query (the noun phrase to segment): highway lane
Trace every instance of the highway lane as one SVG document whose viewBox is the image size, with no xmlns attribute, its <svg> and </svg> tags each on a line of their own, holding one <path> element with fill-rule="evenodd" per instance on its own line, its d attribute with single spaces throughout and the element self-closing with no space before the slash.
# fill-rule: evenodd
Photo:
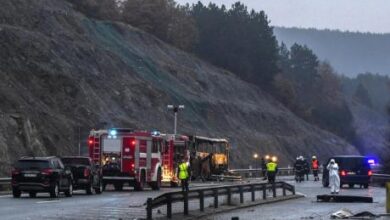
<svg viewBox="0 0 390 220">
<path fill-rule="evenodd" d="M 221 214 L 205 218 L 205 220 L 223 220 L 238 216 L 240 220 L 264 219 L 281 220 L 289 219 L 293 220 L 300 219 L 330 219 L 330 214 L 343 208 L 351 210 L 354 214 L 363 211 L 369 211 L 376 214 L 385 213 L 385 189 L 378 187 L 369 187 L 369 189 L 357 188 L 351 189 L 347 188 L 343 188 L 339 194 L 352 195 L 373 196 L 374 200 L 374 203 L 320 203 L 316 202 L 316 196 L 320 194 L 328 194 L 331 190 L 328 188 L 323 188 L 320 182 L 307 181 L 300 183 L 295 183 L 295 181 L 286 181 L 296 186 L 296 191 L 305 194 L 304 198 L 272 204 L 265 205 L 243 209 L 236 211 Z"/>
<path fill-rule="evenodd" d="M 0 220 L 17 220 L 56 219 L 70 220 L 81 219 L 124 219 L 138 219 L 147 217 L 144 204 L 148 197 L 155 197 L 163 193 L 180 190 L 180 188 L 163 187 L 160 191 L 154 191 L 147 189 L 141 192 L 137 192 L 130 188 L 126 188 L 121 192 L 113 191 L 111 187 L 100 195 L 86 195 L 84 190 L 75 191 L 73 197 L 68 198 L 61 194 L 60 198 L 53 199 L 49 197 L 49 193 L 39 193 L 36 198 L 29 198 L 28 194 L 24 193 L 21 198 L 14 198 L 10 195 L 0 195 Z M 219 185 L 219 183 L 206 182 L 208 183 L 191 183 L 190 188 L 210 187 Z M 156 213 L 154 213 L 154 216 L 163 216 Z M 233 184 L 228 182 L 222 184 Z"/>
<path fill-rule="evenodd" d="M 37 198 L 29 198 L 27 194 L 23 194 L 22 198 L 15 199 L 10 195 L 4 195 L 0 196 L 0 219 L 61 219 L 65 220 L 84 219 L 136 219 L 145 218 L 146 215 L 144 203 L 148 197 L 155 197 L 165 192 L 180 190 L 179 188 L 163 188 L 159 191 L 153 191 L 148 189 L 142 192 L 136 192 L 129 188 L 125 188 L 124 192 L 118 192 L 111 190 L 106 191 L 100 195 L 85 195 L 85 191 L 76 191 L 73 197 L 69 198 L 62 196 L 57 199 L 51 199 L 48 194 L 44 193 L 38 194 Z M 293 177 L 283 177 L 279 179 L 296 185 L 296 190 L 306 195 L 305 198 L 249 208 L 208 217 L 204 219 L 212 220 L 232 219 L 231 217 L 238 216 L 243 219 L 328 219 L 331 213 L 342 208 L 347 208 L 355 212 L 362 211 L 371 211 L 375 213 L 383 213 L 385 210 L 384 206 L 385 200 L 385 192 L 384 188 L 372 187 L 368 189 L 342 189 L 341 193 L 351 195 L 367 195 L 374 196 L 375 203 L 370 204 L 362 203 L 356 204 L 348 203 L 315 203 L 316 195 L 321 194 L 328 193 L 329 189 L 321 187 L 321 182 L 311 182 L 296 183 L 290 180 Z M 216 183 L 192 183 L 190 188 L 195 188 L 216 186 L 222 184 L 234 184 L 230 182 Z M 153 217 L 161 217 L 165 215 L 165 208 L 154 209 Z M 177 205 L 175 211 L 182 211 L 181 205 Z M 193 201 L 191 206 L 198 207 L 197 201 Z M 257 182 L 261 180 L 251 180 Z"/>
</svg>

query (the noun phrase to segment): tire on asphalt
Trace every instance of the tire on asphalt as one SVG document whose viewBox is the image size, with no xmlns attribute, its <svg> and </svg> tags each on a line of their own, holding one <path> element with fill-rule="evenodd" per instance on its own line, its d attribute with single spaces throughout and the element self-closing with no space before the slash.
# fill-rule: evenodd
<svg viewBox="0 0 390 220">
<path fill-rule="evenodd" d="M 19 189 L 15 188 L 13 188 L 12 191 L 13 197 L 16 198 L 20 198 L 21 194 L 21 191 Z"/>
<path fill-rule="evenodd" d="M 73 195 L 73 185 L 74 184 L 70 183 L 67 190 L 65 192 L 65 196 L 68 197 L 72 197 Z"/>
<path fill-rule="evenodd" d="M 142 170 L 141 173 L 140 179 L 139 183 L 137 180 L 134 186 L 134 189 L 137 191 L 143 191 L 146 183 L 146 175 L 144 170 Z"/>
<path fill-rule="evenodd" d="M 29 194 L 30 199 L 31 198 L 35 198 L 37 194 L 38 193 L 34 191 L 30 191 Z"/>
<path fill-rule="evenodd" d="M 59 185 L 58 183 L 54 183 L 51 187 L 49 193 L 50 193 L 50 197 L 53 198 L 58 198 L 59 196 Z"/>
<path fill-rule="evenodd" d="M 95 189 L 95 193 L 97 194 L 101 194 L 102 193 L 104 188 L 103 185 L 102 180 L 99 180 L 98 188 L 97 186 Z"/>
<path fill-rule="evenodd" d="M 93 194 L 93 188 L 92 181 L 90 181 L 90 182 L 86 187 L 86 194 L 89 195 Z"/>
<path fill-rule="evenodd" d="M 122 191 L 123 189 L 123 183 L 115 183 L 114 185 L 114 189 L 117 191 Z"/>
<path fill-rule="evenodd" d="M 162 173 L 160 168 L 159 167 L 157 174 L 157 181 L 152 182 L 151 185 L 152 189 L 155 190 L 160 190 L 162 182 Z"/>
</svg>

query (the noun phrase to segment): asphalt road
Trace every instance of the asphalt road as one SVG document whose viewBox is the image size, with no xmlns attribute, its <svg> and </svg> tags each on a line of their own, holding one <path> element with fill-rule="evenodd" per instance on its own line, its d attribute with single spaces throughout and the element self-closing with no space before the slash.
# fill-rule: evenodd
<svg viewBox="0 0 390 220">
<path fill-rule="evenodd" d="M 144 203 L 148 197 L 155 197 L 162 193 L 181 189 L 175 188 L 163 188 L 159 191 L 146 190 L 142 192 L 136 192 L 129 188 L 125 188 L 123 192 L 117 192 L 109 190 L 100 195 L 85 195 L 85 191 L 76 191 L 73 197 L 69 198 L 62 196 L 57 199 L 51 199 L 47 193 L 38 194 L 36 198 L 29 198 L 27 194 L 23 194 L 21 198 L 16 199 L 9 195 L 0 195 L 0 219 L 5 220 L 34 219 L 62 219 L 66 220 L 85 219 L 141 219 L 146 217 L 146 215 Z M 329 189 L 321 187 L 320 182 L 310 182 L 297 183 L 290 181 L 286 181 L 296 185 L 296 190 L 307 197 L 304 198 L 238 210 L 205 218 L 208 220 L 220 220 L 231 219 L 231 217 L 239 216 L 240 220 L 247 219 L 329 219 L 330 214 L 342 208 L 347 208 L 356 213 L 362 211 L 370 211 L 377 214 L 385 211 L 385 188 L 372 187 L 365 189 L 356 188 L 352 189 L 342 189 L 341 194 L 374 196 L 374 203 L 316 203 L 316 195 L 329 193 Z M 209 187 L 218 185 L 218 183 L 192 183 L 190 188 Z M 165 208 L 154 210 L 153 216 L 158 217 L 165 216 Z M 194 209 L 198 207 L 195 200 L 193 202 Z M 183 209 L 178 205 L 176 209 L 180 211 Z M 292 179 L 287 177 L 282 180 Z M 173 211 L 175 214 L 175 205 Z"/>
<path fill-rule="evenodd" d="M 124 191 L 118 192 L 111 190 L 108 185 L 108 190 L 99 195 L 86 195 L 84 190 L 75 191 L 73 197 L 67 198 L 63 194 L 58 198 L 54 199 L 50 198 L 48 193 L 39 193 L 36 198 L 29 198 L 28 194 L 24 193 L 21 198 L 14 198 L 10 195 L 0 195 L 0 220 L 23 220 L 52 219 L 75 220 L 81 219 L 85 220 L 108 219 L 141 219 L 146 217 L 146 212 L 144 204 L 148 197 L 155 197 L 162 193 L 179 190 L 179 188 L 163 188 L 159 191 L 154 191 L 147 189 L 141 192 L 137 192 L 130 188 L 124 188 Z M 218 183 L 212 183 L 191 183 L 190 188 L 210 187 L 218 185 Z M 154 216 L 158 216 L 158 213 L 154 213 Z"/>
<path fill-rule="evenodd" d="M 375 214 L 385 213 L 385 197 L 386 193 L 384 188 L 370 186 L 369 189 L 365 189 L 355 188 L 351 189 L 347 188 L 343 188 L 339 194 L 344 195 L 372 196 L 375 203 L 332 203 L 316 202 L 316 196 L 320 194 L 328 194 L 331 190 L 328 188 L 323 188 L 320 182 L 307 181 L 300 183 L 296 183 L 292 181 L 286 181 L 296 186 L 296 191 L 305 195 L 304 198 L 265 205 L 243 209 L 208 217 L 204 219 L 211 220 L 223 220 L 230 219 L 233 217 L 237 217 L 241 220 L 264 219 L 281 220 L 292 219 L 290 220 L 309 219 L 330 219 L 331 214 L 343 208 L 350 209 L 354 214 L 364 211 L 369 211 Z M 380 219 L 390 219 L 390 217 L 387 218 L 383 217 Z"/>
</svg>

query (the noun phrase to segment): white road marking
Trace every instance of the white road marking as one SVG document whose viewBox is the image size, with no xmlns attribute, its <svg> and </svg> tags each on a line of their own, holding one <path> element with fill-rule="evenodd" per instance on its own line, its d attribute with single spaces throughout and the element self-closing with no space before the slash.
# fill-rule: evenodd
<svg viewBox="0 0 390 220">
<path fill-rule="evenodd" d="M 51 203 L 61 202 L 59 201 L 61 200 L 46 200 L 48 201 L 43 201 L 35 202 L 38 204 Z"/>
<path fill-rule="evenodd" d="M 1 195 L 0 198 L 2 198 L 13 197 L 11 195 Z"/>
</svg>

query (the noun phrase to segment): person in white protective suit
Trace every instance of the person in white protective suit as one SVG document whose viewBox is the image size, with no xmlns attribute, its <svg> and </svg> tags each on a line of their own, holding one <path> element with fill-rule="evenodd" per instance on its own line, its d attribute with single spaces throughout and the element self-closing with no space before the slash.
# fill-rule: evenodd
<svg viewBox="0 0 390 220">
<path fill-rule="evenodd" d="M 338 194 L 340 190 L 340 179 L 338 171 L 339 169 L 338 165 L 333 158 L 332 158 L 327 166 L 328 171 L 329 169 L 329 184 L 331 188 L 331 194 Z"/>
</svg>

